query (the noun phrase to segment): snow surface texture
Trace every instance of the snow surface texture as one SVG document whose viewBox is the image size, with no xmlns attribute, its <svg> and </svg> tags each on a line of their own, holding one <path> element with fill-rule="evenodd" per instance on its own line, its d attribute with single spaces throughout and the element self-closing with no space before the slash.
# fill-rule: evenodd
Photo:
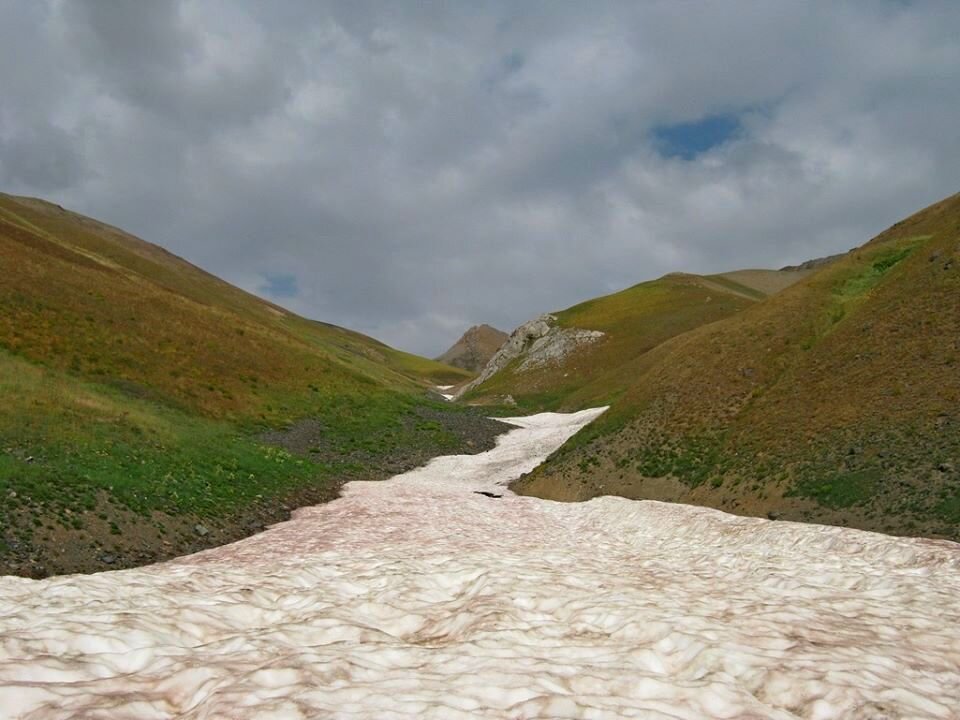
<svg viewBox="0 0 960 720">
<path fill-rule="evenodd" d="M 741 518 L 706 509 L 607 497 L 576 505 L 513 496 L 502 485 L 533 467 L 599 411 L 512 419 L 521 428 L 503 436 L 496 450 L 476 456 L 447 457 L 385 483 L 350 483 L 340 501 L 296 512 L 294 519 L 247 540 L 164 564 L 139 569 L 35 581 L 13 578 L 0 579 L 0 716 L 22 718 L 401 718 L 872 718 L 957 718 L 960 693 L 960 545 L 896 538 L 845 529 Z M 473 491 L 504 493 L 498 500 Z"/>
<path fill-rule="evenodd" d="M 434 387 L 444 399 L 448 401 L 452 401 L 456 397 L 454 394 L 446 392 L 454 387 L 453 385 L 438 385 Z"/>
</svg>

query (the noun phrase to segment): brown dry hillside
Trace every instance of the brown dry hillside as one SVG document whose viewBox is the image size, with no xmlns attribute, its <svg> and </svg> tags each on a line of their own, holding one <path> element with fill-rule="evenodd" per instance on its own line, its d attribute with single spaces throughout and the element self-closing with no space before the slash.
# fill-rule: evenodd
<svg viewBox="0 0 960 720">
<path fill-rule="evenodd" d="M 489 325 L 484 324 L 470 327 L 460 339 L 443 354 L 437 358 L 439 362 L 466 370 L 472 373 L 476 373 L 482 369 L 507 338 L 507 334 Z"/>
<path fill-rule="evenodd" d="M 572 441 L 539 470 L 516 485 L 519 491 L 555 499 L 580 500 L 603 494 L 699 503 L 737 512 L 850 525 L 889 532 L 960 537 L 960 195 L 955 195 L 914 215 L 789 288 L 729 318 L 672 338 L 632 364 L 633 384 L 606 415 Z"/>
</svg>

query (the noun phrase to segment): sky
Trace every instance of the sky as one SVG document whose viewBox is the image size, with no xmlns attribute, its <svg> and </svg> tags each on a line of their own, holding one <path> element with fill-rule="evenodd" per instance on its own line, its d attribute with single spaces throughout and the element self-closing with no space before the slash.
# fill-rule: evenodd
<svg viewBox="0 0 960 720">
<path fill-rule="evenodd" d="M 849 249 L 924 206 L 960 190 L 960 3 L 895 1 L 553 2 L 211 0 L 112 2 L 105 0 L 0 0 L 0 191 L 44 197 L 157 243 L 231 282 L 309 317 L 350 327 L 412 352 L 437 356 L 470 325 L 486 322 L 508 331 L 531 317 L 674 271 L 715 272 L 746 267 L 777 267 Z"/>
</svg>

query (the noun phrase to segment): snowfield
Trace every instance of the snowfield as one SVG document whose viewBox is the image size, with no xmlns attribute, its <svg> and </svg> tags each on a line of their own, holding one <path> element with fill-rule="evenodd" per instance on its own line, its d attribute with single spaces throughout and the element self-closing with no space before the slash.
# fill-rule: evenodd
<svg viewBox="0 0 960 720">
<path fill-rule="evenodd" d="M 846 529 L 742 518 L 707 509 L 607 497 L 576 505 L 513 496 L 503 485 L 534 466 L 601 411 L 568 415 L 546 414 L 509 420 L 520 427 L 503 437 L 495 450 L 480 455 L 443 458 L 384 483 L 350 483 L 340 501 L 298 511 L 292 520 L 246 540 L 164 564 L 132 570 L 43 580 L 0 578 L 0 716 L 7 718 L 232 718 L 595 718 L 960 718 L 960 544 L 896 538 Z M 505 494 L 493 499 L 473 491 Z"/>
</svg>

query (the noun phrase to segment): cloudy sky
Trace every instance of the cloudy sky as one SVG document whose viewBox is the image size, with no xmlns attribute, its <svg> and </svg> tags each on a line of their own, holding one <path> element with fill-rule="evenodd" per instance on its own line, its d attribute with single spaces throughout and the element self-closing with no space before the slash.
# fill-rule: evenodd
<svg viewBox="0 0 960 720">
<path fill-rule="evenodd" d="M 345 325 L 420 354 L 437 355 L 470 324 L 488 322 L 508 330 L 531 316 L 674 271 L 706 272 L 745 267 L 776 267 L 853 247 L 920 207 L 960 190 L 960 2 L 808 2 L 753 0 L 635 2 L 223 1 L 0 0 L 0 190 L 48 198 L 154 241 L 234 283 L 311 317 Z"/>
</svg>

